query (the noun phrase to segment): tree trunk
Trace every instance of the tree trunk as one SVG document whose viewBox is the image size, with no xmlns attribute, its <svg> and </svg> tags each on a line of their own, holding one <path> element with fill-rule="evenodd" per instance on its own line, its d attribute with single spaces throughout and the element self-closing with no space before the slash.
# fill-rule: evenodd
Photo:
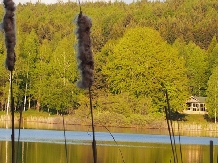
<svg viewBox="0 0 218 163">
<path fill-rule="evenodd" d="M 11 81 L 11 76 L 10 74 L 9 83 L 10 83 L 9 87 L 9 91 L 7 105 L 7 116 L 9 111 L 10 105 L 10 97 L 11 89 L 10 91 Z"/>
<path fill-rule="evenodd" d="M 6 107 L 7 111 L 7 115 L 8 115 L 10 104 L 10 88 L 9 86 L 9 91 L 7 103 L 7 109 Z"/>
<path fill-rule="evenodd" d="M 30 109 L 30 97 L 29 96 L 28 101 L 29 105 L 28 103 L 28 109 Z"/>
<path fill-rule="evenodd" d="M 36 109 L 39 113 L 40 110 L 40 101 L 37 100 Z"/>
<path fill-rule="evenodd" d="M 27 89 L 27 82 L 26 85 L 25 92 L 24 103 L 24 107 L 23 111 L 26 111 L 26 103 L 27 99 L 26 95 Z"/>
</svg>

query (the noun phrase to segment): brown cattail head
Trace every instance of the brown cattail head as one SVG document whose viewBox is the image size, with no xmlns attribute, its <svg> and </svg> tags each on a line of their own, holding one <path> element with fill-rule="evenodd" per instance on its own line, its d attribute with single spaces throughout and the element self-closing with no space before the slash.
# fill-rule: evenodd
<svg viewBox="0 0 218 163">
<path fill-rule="evenodd" d="M 9 71 L 13 71 L 14 70 L 14 66 L 16 58 L 15 51 L 14 49 L 16 44 L 15 24 L 15 20 L 14 17 L 15 13 L 14 13 L 16 9 L 15 4 L 12 0 L 4 0 L 3 3 L 4 3 L 5 11 L 5 15 L 4 15 L 2 27 L 3 27 L 5 34 L 5 42 L 7 51 L 6 66 Z"/>
<path fill-rule="evenodd" d="M 80 12 L 79 16 L 78 14 L 75 20 L 77 27 L 76 33 L 78 41 L 77 50 L 77 57 L 79 61 L 79 65 L 78 67 L 81 72 L 82 79 L 77 84 L 79 88 L 81 88 L 85 89 L 90 88 L 94 81 L 93 73 L 94 71 L 94 61 L 91 46 L 90 31 L 92 24 L 91 20 L 89 17 L 82 15 L 82 12 Z"/>
</svg>

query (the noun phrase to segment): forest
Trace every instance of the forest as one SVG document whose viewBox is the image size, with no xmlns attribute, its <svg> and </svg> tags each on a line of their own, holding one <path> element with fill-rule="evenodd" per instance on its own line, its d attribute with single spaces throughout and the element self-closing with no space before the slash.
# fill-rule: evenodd
<svg viewBox="0 0 218 163">
<path fill-rule="evenodd" d="M 92 18 L 91 38 L 95 64 L 94 76 L 95 80 L 91 89 L 96 123 L 110 123 L 114 121 L 129 124 L 142 125 L 150 121 L 163 118 L 164 108 L 166 101 L 164 90 L 168 91 L 172 111 L 182 111 L 186 106 L 186 101 L 191 95 L 207 97 L 207 106 L 209 118 L 213 118 L 218 102 L 216 98 L 218 92 L 218 0 L 166 0 L 166 2 L 150 2 L 143 0 L 128 4 L 121 2 L 89 2 L 81 3 L 82 13 Z M 36 3 L 18 4 L 16 8 L 16 34 L 17 38 L 15 71 L 13 71 L 13 87 L 15 102 L 15 106 L 17 110 L 21 108 L 25 111 L 29 109 L 33 109 L 43 112 L 49 112 L 55 114 L 64 111 L 71 115 L 76 115 L 82 118 L 89 116 L 89 96 L 87 90 L 77 89 L 77 82 L 81 75 L 78 70 L 76 46 L 77 42 L 75 34 L 75 18 L 79 13 L 80 9 L 77 3 L 72 2 L 64 3 L 59 3 L 47 5 L 42 3 Z M 4 37 L 4 30 L 0 35 L 0 110 L 7 111 L 8 105 L 10 78 L 9 72 L 5 67 L 6 51 Z M 4 8 L 1 3 L 0 14 L 4 17 Z"/>
</svg>

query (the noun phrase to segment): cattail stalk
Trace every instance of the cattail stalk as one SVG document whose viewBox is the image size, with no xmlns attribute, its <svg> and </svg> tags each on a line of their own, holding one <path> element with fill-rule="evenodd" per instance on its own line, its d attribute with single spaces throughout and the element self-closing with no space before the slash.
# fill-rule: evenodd
<svg viewBox="0 0 218 163">
<path fill-rule="evenodd" d="M 93 155 L 94 163 L 97 163 L 97 150 L 95 136 L 94 121 L 93 110 L 92 103 L 92 99 L 91 90 L 89 86 L 89 91 L 90 105 L 91 116 L 92 124 L 92 128 L 93 138 L 92 147 Z"/>
<path fill-rule="evenodd" d="M 174 130 L 172 125 L 171 114 L 169 99 L 168 95 L 168 91 L 165 87 L 165 93 L 167 106 L 165 106 L 165 111 L 166 117 L 168 128 L 169 133 L 171 142 L 171 146 L 173 154 L 174 159 L 174 163 L 178 163 L 178 160 L 176 146 L 175 137 Z M 173 137 L 173 141 L 172 139 Z M 173 142 L 174 140 L 174 144 Z"/>
<path fill-rule="evenodd" d="M 106 126 L 102 126 L 106 128 L 106 129 L 109 133 L 113 139 L 117 146 L 118 146 L 118 144 L 115 139 L 115 138 L 108 128 Z M 123 163 L 125 163 L 123 155 L 121 149 L 118 147 L 119 150 L 122 158 Z"/>
<path fill-rule="evenodd" d="M 12 80 L 12 71 L 10 71 L 10 74 L 11 78 L 10 76 L 11 80 L 10 90 L 11 92 L 10 91 L 11 95 L 11 108 L 12 122 L 12 132 L 11 136 L 12 144 L 12 152 L 11 150 L 12 154 L 12 163 L 16 162 L 15 161 L 15 134 L 14 119 L 14 100 L 13 93 L 13 89 L 12 85 L 13 87 Z"/>
<path fill-rule="evenodd" d="M 3 22 L 1 23 L 1 27 L 3 28 L 5 35 L 5 43 L 7 51 L 7 55 L 5 63 L 6 67 L 10 72 L 10 77 L 11 81 L 10 85 L 11 103 L 12 124 L 12 132 L 11 136 L 12 144 L 12 163 L 16 162 L 15 161 L 15 152 L 14 133 L 14 101 L 12 83 L 12 71 L 13 73 L 16 58 L 15 54 L 15 50 L 14 50 L 16 43 L 15 24 L 15 17 L 14 19 L 16 9 L 15 4 L 12 0 L 3 0 L 5 10 L 5 14 L 3 18 Z"/>
<path fill-rule="evenodd" d="M 80 13 L 76 18 L 76 22 L 77 28 L 76 33 L 78 42 L 77 49 L 77 57 L 79 61 L 79 65 L 78 67 L 81 72 L 81 76 L 82 78 L 77 84 L 78 87 L 84 89 L 89 89 L 90 109 L 91 113 L 92 127 L 93 138 L 92 147 L 93 153 L 94 163 L 97 163 L 97 151 L 95 137 L 94 120 L 93 113 L 92 104 L 91 87 L 94 81 L 93 73 L 94 71 L 94 61 L 91 46 L 90 30 L 92 26 L 92 22 L 90 18 L 89 17 L 82 14 L 81 7 L 80 8 Z"/>
</svg>

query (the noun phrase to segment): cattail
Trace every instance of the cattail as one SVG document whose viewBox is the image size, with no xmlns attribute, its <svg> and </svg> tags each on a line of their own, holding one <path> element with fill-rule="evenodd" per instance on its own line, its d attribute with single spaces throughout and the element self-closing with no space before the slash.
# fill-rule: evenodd
<svg viewBox="0 0 218 163">
<path fill-rule="evenodd" d="M 76 18 L 76 22 L 77 28 L 76 33 L 78 41 L 77 50 L 77 57 L 79 61 L 79 65 L 78 67 L 81 72 L 82 79 L 77 83 L 78 87 L 84 89 L 89 89 L 90 101 L 90 107 L 92 120 L 92 124 L 93 140 L 92 145 L 93 153 L 94 163 L 97 163 L 97 151 L 95 138 L 94 123 L 93 113 L 92 104 L 91 90 L 90 89 L 94 81 L 93 73 L 94 69 L 94 63 L 92 51 L 91 46 L 90 31 L 92 24 L 91 19 L 87 16 L 82 15 L 81 6 L 80 8 L 80 13 Z"/>
<path fill-rule="evenodd" d="M 82 12 L 80 12 L 80 13 L 76 18 L 75 20 L 77 27 L 76 33 L 78 41 L 77 50 L 77 57 L 79 61 L 79 65 L 78 67 L 81 72 L 81 76 L 82 78 L 77 84 L 79 88 L 81 88 L 85 89 L 90 88 L 94 81 L 93 73 L 94 71 L 94 61 L 91 46 L 90 31 L 92 24 L 91 19 L 87 16 L 82 15 Z"/>
<path fill-rule="evenodd" d="M 16 43 L 15 25 L 15 19 L 14 17 L 15 13 L 14 13 L 16 9 L 15 4 L 12 0 L 5 0 L 3 1 L 5 9 L 5 14 L 3 20 L 2 27 L 5 33 L 5 41 L 7 52 L 6 64 L 6 68 L 10 71 L 13 71 L 14 69 L 15 59 L 16 61 L 15 50 L 14 50 Z"/>
</svg>

